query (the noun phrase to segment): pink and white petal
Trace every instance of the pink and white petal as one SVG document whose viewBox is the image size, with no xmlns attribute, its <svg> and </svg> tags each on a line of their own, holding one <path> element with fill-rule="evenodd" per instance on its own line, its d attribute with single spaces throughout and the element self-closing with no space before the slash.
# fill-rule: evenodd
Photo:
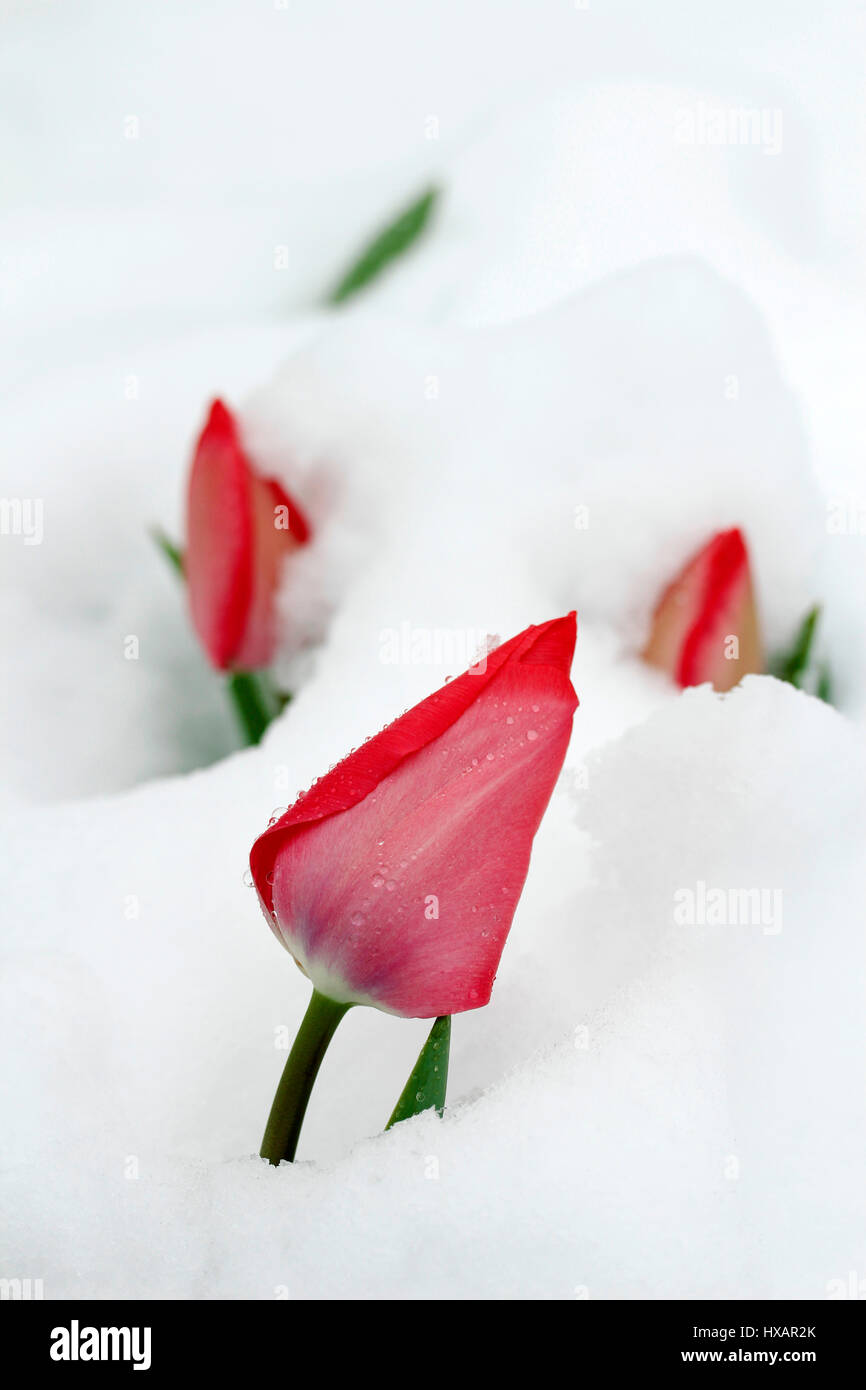
<svg viewBox="0 0 866 1390">
<path fill-rule="evenodd" d="M 372 793 L 346 811 L 309 827 L 292 837 L 277 857 L 272 883 L 279 935 L 320 989 L 334 997 L 356 999 L 405 1016 L 431 1017 L 478 1007 L 486 1003 L 527 872 L 533 838 L 562 765 L 577 699 L 560 661 L 568 629 L 558 633 L 546 631 L 518 657 L 508 661 L 447 732 L 407 758 Z"/>
</svg>

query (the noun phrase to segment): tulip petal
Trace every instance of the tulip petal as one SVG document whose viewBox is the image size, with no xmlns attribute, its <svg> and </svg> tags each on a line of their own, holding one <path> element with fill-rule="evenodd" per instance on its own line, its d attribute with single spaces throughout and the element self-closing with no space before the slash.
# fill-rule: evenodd
<svg viewBox="0 0 866 1390">
<path fill-rule="evenodd" d="M 291 508 L 290 514 L 297 511 L 275 482 L 250 475 L 250 496 L 253 526 L 252 555 L 252 583 L 242 641 L 234 654 L 232 665 L 242 670 L 256 670 L 269 664 L 273 653 L 276 635 L 275 624 L 274 595 L 279 583 L 280 571 L 285 558 L 297 548 L 300 542 L 289 527 L 284 528 L 277 525 L 280 507 Z"/>
<path fill-rule="evenodd" d="M 564 759 L 577 700 L 568 675 L 577 631 L 573 615 L 525 631 L 487 656 L 485 661 L 414 707 L 323 777 L 253 847 L 250 863 L 261 901 L 272 928 L 322 993 L 408 1016 L 433 1017 L 485 1005 L 528 868 L 532 841 Z"/>
<path fill-rule="evenodd" d="M 276 481 L 256 475 L 242 446 L 236 420 L 219 399 L 213 405 L 195 451 L 189 482 L 185 568 L 193 624 L 213 664 L 219 669 L 256 670 L 270 663 L 275 639 L 274 596 L 283 559 L 309 538 L 309 527 L 300 509 Z"/>
<path fill-rule="evenodd" d="M 710 681 L 719 692 L 729 690 L 747 674 L 760 672 L 764 667 L 747 549 L 741 531 L 734 529 L 716 535 L 689 563 L 664 593 L 655 611 L 650 637 L 642 655 L 648 662 L 666 671 L 682 688 Z"/>
<path fill-rule="evenodd" d="M 232 416 L 220 401 L 214 402 L 196 448 L 189 483 L 185 569 L 193 624 L 213 664 L 219 669 L 228 669 L 243 638 L 252 589 L 252 533 L 253 527 L 249 471 Z"/>
</svg>

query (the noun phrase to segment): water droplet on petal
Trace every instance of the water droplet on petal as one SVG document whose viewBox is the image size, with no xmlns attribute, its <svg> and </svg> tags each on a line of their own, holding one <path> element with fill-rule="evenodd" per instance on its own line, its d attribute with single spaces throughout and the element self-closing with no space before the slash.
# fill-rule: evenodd
<svg viewBox="0 0 866 1390">
<path fill-rule="evenodd" d="M 350 917 L 351 924 L 356 927 L 362 926 L 366 920 L 363 913 L 357 911 Z"/>
<path fill-rule="evenodd" d="M 385 884 L 386 891 L 394 891 L 397 885 L 395 880 L 389 878 Z"/>
<path fill-rule="evenodd" d="M 373 874 L 371 881 L 373 888 L 379 888 L 384 884 L 384 879 L 381 874 Z"/>
<path fill-rule="evenodd" d="M 538 737 L 537 731 L 530 729 L 527 733 L 526 737 L 529 742 L 535 741 Z"/>
</svg>

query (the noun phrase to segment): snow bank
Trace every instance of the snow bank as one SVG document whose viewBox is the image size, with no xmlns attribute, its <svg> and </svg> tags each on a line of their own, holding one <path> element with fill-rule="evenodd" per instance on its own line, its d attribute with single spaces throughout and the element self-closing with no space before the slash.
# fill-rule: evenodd
<svg viewBox="0 0 866 1390">
<path fill-rule="evenodd" d="M 5 1140 L 9 1213 L 5 1268 L 43 1273 L 47 1294 L 290 1297 L 826 1296 L 828 1282 L 863 1264 L 862 1116 L 864 947 L 859 907 L 864 761 L 860 740 L 841 716 L 768 678 L 752 678 L 728 697 L 690 691 L 596 754 L 578 788 L 565 776 L 551 806 L 489 1009 L 455 1019 L 450 1111 L 379 1133 L 425 1028 L 359 1009 L 347 1017 L 330 1052 L 295 1166 L 271 1170 L 253 1155 L 282 1058 L 280 1026 L 292 1032 L 308 987 L 268 931 L 242 879 L 242 847 L 258 826 L 283 739 L 201 774 L 90 805 L 19 816 L 7 829 L 19 874 L 9 904 L 16 940 L 6 979 L 7 1101 L 19 1119 Z M 684 924 L 675 920 L 676 895 L 703 882 L 709 888 L 779 891 L 781 910 L 746 923 Z"/>
<path fill-rule="evenodd" d="M 673 258 L 610 277 L 543 315 L 488 330 L 435 329 L 366 311 L 338 320 L 311 320 L 293 330 L 298 345 L 270 385 L 255 391 L 241 417 L 248 445 L 263 468 L 283 478 L 313 516 L 315 538 L 285 575 L 282 674 L 291 689 L 303 684 L 334 613 L 342 618 L 334 648 L 353 704 L 366 684 L 379 681 L 387 634 L 417 629 L 506 636 L 549 613 L 577 607 L 583 624 L 610 630 L 624 654 L 640 648 L 659 592 L 695 549 L 720 527 L 742 525 L 751 545 L 765 636 L 771 647 L 787 642 L 806 608 L 821 595 L 818 558 L 827 545 L 824 502 L 811 479 L 799 409 L 781 378 L 760 319 L 746 297 L 698 262 Z M 26 395 L 8 424 L 19 477 L 45 497 L 44 544 L 5 546 L 7 631 L 24 655 L 17 678 L 4 692 L 8 781 L 20 794 L 41 799 L 110 790 L 229 751 L 233 738 L 220 698 L 187 630 L 183 594 L 145 532 L 153 520 L 175 518 L 192 434 L 200 423 L 200 400 L 240 379 L 290 337 L 272 330 L 178 345 L 141 369 L 141 399 L 125 400 L 118 376 L 111 411 L 96 410 L 95 393 L 106 391 L 106 371 L 90 372 L 54 400 L 50 424 L 33 434 L 34 396 Z M 406 673 L 415 699 L 473 660 L 474 650 L 457 650 L 451 661 Z M 16 732 L 26 718 L 39 722 L 40 750 L 22 746 Z M 128 634 L 139 638 L 138 659 L 123 657 Z M 230 365 L 243 343 L 244 370 Z M 174 383 L 176 365 L 195 360 Z M 11 590 L 26 586 L 24 606 Z"/>
</svg>

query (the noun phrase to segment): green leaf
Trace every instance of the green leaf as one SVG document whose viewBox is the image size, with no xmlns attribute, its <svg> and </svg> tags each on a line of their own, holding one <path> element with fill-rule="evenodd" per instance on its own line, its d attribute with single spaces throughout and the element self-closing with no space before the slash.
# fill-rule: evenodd
<svg viewBox="0 0 866 1390">
<path fill-rule="evenodd" d="M 814 695 L 828 704 L 832 704 L 832 679 L 827 662 L 814 663 L 812 659 L 815 635 L 821 612 L 821 605 L 815 605 L 805 616 L 789 649 L 779 654 L 770 664 L 770 672 L 778 678 Z"/>
<path fill-rule="evenodd" d="M 404 254 L 419 237 L 427 225 L 439 195 L 439 189 L 431 188 L 406 208 L 387 226 L 375 235 L 328 295 L 326 302 L 336 305 L 344 302 L 375 279 L 390 262 Z"/>
<path fill-rule="evenodd" d="M 820 605 L 816 605 L 805 615 L 791 648 L 776 659 L 773 671 L 779 678 L 799 688 L 803 688 L 803 679 L 809 664 L 812 645 L 821 611 Z"/>
<path fill-rule="evenodd" d="M 818 679 L 815 692 L 817 698 L 829 704 L 833 704 L 833 697 L 832 680 L 828 664 L 823 662 L 819 668 Z"/>
<path fill-rule="evenodd" d="M 386 1130 L 398 1123 L 434 1107 L 441 1116 L 444 1109 L 448 1075 L 451 1023 L 450 1016 L 440 1016 L 435 1021 L 408 1081 L 386 1126 Z"/>
<path fill-rule="evenodd" d="M 151 535 L 154 541 L 180 576 L 184 575 L 184 565 L 183 554 L 179 547 L 174 544 L 165 532 L 160 527 L 151 527 Z"/>
</svg>

